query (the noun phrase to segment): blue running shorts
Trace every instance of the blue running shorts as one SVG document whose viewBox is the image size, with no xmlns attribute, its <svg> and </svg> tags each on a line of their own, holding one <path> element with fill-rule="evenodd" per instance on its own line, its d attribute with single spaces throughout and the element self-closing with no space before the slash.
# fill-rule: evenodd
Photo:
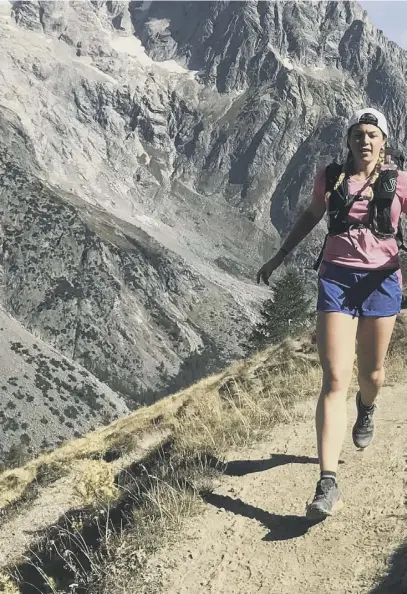
<svg viewBox="0 0 407 594">
<path fill-rule="evenodd" d="M 402 293 L 399 274 L 396 269 L 365 270 L 337 265 L 324 261 L 321 265 L 318 284 L 318 294 L 317 311 L 330 312 L 338 312 L 358 317 L 362 316 L 381 317 L 393 316 L 399 313 L 401 309 Z"/>
</svg>

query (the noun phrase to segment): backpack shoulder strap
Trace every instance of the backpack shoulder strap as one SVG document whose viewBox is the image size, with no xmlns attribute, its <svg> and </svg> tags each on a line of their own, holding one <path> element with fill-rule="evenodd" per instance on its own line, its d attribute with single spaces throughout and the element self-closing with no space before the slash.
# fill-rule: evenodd
<svg viewBox="0 0 407 594">
<path fill-rule="evenodd" d="M 394 198 L 396 192 L 398 175 L 398 170 L 389 169 L 381 171 L 379 176 L 374 186 L 374 200 L 377 201 L 379 200 L 392 202 Z"/>
<path fill-rule="evenodd" d="M 373 187 L 373 198 L 370 202 L 369 207 L 369 227 L 376 236 L 384 239 L 394 237 L 397 233 L 392 224 L 391 215 L 391 208 L 393 200 L 395 196 L 397 184 L 398 170 L 382 170 Z"/>
</svg>

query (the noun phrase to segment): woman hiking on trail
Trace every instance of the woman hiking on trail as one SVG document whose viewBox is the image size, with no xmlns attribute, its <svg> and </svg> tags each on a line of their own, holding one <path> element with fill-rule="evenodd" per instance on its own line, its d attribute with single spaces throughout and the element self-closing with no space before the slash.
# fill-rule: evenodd
<svg viewBox="0 0 407 594">
<path fill-rule="evenodd" d="M 347 141 L 349 152 L 346 162 L 342 165 L 332 164 L 316 174 L 312 202 L 301 216 L 275 256 L 261 267 L 257 275 L 257 282 L 268 284 L 269 277 L 282 263 L 287 256 L 310 232 L 328 211 L 328 234 L 325 241 L 319 273 L 317 312 L 317 345 L 323 372 L 322 387 L 315 415 L 318 453 L 321 473 L 313 501 L 308 505 L 306 514 L 309 519 L 324 519 L 341 505 L 336 475 L 339 458 L 347 427 L 346 400 L 352 374 L 357 340 L 358 376 L 359 390 L 356 396 L 357 417 L 352 433 L 355 446 L 364 449 L 371 443 L 374 429 L 375 400 L 384 382 L 384 363 L 396 318 L 401 306 L 402 294 L 396 235 L 400 215 L 407 212 L 407 172 L 393 171 L 384 165 L 388 126 L 383 114 L 374 109 L 368 108 L 356 112 L 348 124 Z"/>
</svg>

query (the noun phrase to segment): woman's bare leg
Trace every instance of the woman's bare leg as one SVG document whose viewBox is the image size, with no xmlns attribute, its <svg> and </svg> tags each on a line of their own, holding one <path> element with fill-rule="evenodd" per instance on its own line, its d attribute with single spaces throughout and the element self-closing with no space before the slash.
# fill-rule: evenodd
<svg viewBox="0 0 407 594">
<path fill-rule="evenodd" d="M 323 372 L 323 382 L 316 412 L 316 426 L 318 453 L 321 471 L 327 471 L 336 472 L 340 454 L 347 427 L 346 400 L 352 374 L 355 355 L 355 348 L 358 319 L 346 314 L 334 312 L 318 312 L 317 327 L 317 344 Z"/>
<path fill-rule="evenodd" d="M 368 317 L 360 318 L 357 335 L 358 378 L 362 402 L 365 406 L 369 406 L 373 404 L 384 382 L 385 376 L 384 363 L 390 341 L 396 320 L 396 316 L 374 318 Z"/>
</svg>

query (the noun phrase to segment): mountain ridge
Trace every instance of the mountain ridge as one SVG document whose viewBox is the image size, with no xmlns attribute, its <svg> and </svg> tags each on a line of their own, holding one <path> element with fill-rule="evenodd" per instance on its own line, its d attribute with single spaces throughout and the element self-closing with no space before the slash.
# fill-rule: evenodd
<svg viewBox="0 0 407 594">
<path fill-rule="evenodd" d="M 1 264 L 3 308 L 27 329 L 82 366 L 117 393 L 121 403 L 132 409 L 180 388 L 244 355 L 241 345 L 256 319 L 269 290 L 255 285 L 255 272 L 271 256 L 309 198 L 316 168 L 344 155 L 344 125 L 352 110 L 364 103 L 373 104 L 387 113 L 394 146 L 401 148 L 406 142 L 406 117 L 404 109 L 406 53 L 383 37 L 356 3 L 224 2 L 4 2 L 0 7 L 0 115 L 1 229 L 3 245 Z M 289 263 L 310 270 L 325 232 L 322 223 L 289 259 Z M 309 274 L 311 288 L 316 275 Z"/>
</svg>

